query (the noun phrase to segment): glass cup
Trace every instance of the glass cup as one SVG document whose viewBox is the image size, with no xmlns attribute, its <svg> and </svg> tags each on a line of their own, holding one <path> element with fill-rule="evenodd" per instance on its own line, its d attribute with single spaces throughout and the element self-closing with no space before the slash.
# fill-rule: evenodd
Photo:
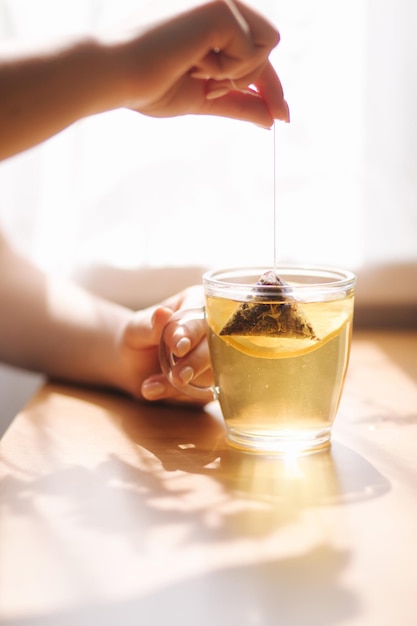
<svg viewBox="0 0 417 626">
<path fill-rule="evenodd" d="M 329 447 L 332 428 L 342 394 L 349 358 L 353 317 L 355 276 L 351 271 L 322 267 L 280 266 L 272 270 L 256 267 L 225 269 L 203 274 L 205 308 L 177 311 L 177 323 L 186 323 L 191 320 L 206 320 L 207 336 L 214 379 L 213 398 L 218 400 L 224 420 L 228 445 L 245 451 L 278 454 L 315 452 Z M 160 359 L 162 370 L 181 391 L 197 398 L 206 396 L 208 388 L 199 387 L 192 383 L 181 387 L 174 382 L 171 371 L 177 359 L 168 349 L 163 334 L 160 346 Z"/>
</svg>

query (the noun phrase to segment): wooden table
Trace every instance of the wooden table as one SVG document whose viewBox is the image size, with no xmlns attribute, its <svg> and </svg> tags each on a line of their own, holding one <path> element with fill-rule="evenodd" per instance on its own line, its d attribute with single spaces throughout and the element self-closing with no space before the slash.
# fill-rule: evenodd
<svg viewBox="0 0 417 626">
<path fill-rule="evenodd" d="M 415 626 L 417 622 L 417 332 L 364 333 L 355 332 L 349 373 L 330 451 L 300 458 L 274 459 L 241 454 L 225 447 L 217 405 L 213 403 L 205 412 L 140 405 L 114 394 L 48 383 L 15 419 L 1 442 L 0 490 L 0 623 L 4 626 L 125 626 L 175 624 L 181 626 Z"/>
</svg>

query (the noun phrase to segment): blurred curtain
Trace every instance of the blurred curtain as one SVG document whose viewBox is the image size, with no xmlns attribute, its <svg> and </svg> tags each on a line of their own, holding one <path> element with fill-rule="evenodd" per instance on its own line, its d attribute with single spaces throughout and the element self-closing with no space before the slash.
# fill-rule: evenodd
<svg viewBox="0 0 417 626">
<path fill-rule="evenodd" d="M 139 307 L 143 302 L 137 271 L 159 272 L 161 268 L 201 267 L 244 264 L 273 264 L 275 234 L 278 261 L 347 265 L 362 277 L 357 289 L 360 302 L 403 304 L 417 310 L 417 131 L 414 119 L 417 95 L 417 44 L 414 36 L 417 8 L 414 0 L 252 0 L 252 4 L 278 25 L 282 40 L 273 54 L 273 62 L 282 79 L 291 110 L 292 123 L 276 125 L 276 170 L 273 166 L 273 132 L 226 119 L 187 117 L 157 121 L 123 109 L 85 119 L 38 147 L 0 163 L 0 218 L 3 229 L 42 267 L 75 276 L 108 296 Z M 60 37 L 72 32 L 90 31 L 136 12 L 148 19 L 160 3 L 129 0 L 0 0 L 0 38 Z M 276 181 L 277 228 L 274 234 L 274 176 Z M 162 9 L 185 5 L 171 0 Z"/>
</svg>

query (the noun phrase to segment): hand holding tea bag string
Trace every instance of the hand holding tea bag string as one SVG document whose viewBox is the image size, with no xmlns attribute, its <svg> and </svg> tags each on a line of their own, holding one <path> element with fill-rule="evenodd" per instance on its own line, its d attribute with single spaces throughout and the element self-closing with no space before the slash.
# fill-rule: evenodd
<svg viewBox="0 0 417 626">
<path fill-rule="evenodd" d="M 133 98 L 130 105 L 145 114 L 160 117 L 190 113 L 223 116 L 250 121 L 266 127 L 271 127 L 275 119 L 289 121 L 289 111 L 280 81 L 268 58 L 272 49 L 279 43 L 280 36 L 278 30 L 261 15 L 237 0 L 214 1 L 198 6 L 194 10 L 179 15 L 172 20 L 152 27 L 139 41 L 131 40 L 128 45 L 128 53 L 135 67 L 131 73 Z M 144 55 L 150 59 L 145 78 L 138 81 L 144 70 L 136 61 Z"/>
<path fill-rule="evenodd" d="M 130 21 L 129 26 L 91 35 L 74 37 L 69 40 L 19 50 L 14 45 L 0 50 L 0 158 L 5 158 L 31 147 L 55 134 L 83 117 L 122 107 L 133 109 L 145 115 L 156 117 L 167 117 L 189 114 L 223 116 L 248 121 L 267 128 L 273 125 L 274 119 L 289 121 L 289 112 L 280 81 L 269 59 L 270 52 L 279 43 L 279 32 L 269 21 L 251 8 L 236 0 L 213 0 L 148 26 Z"/>
</svg>

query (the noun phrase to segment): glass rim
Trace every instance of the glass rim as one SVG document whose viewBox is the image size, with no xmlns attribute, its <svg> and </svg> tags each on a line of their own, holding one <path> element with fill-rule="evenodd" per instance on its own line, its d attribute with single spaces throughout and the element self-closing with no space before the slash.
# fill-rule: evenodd
<svg viewBox="0 0 417 626">
<path fill-rule="evenodd" d="M 203 273 L 203 283 L 206 293 L 226 297 L 232 293 L 236 297 L 243 297 L 256 286 L 256 294 L 265 297 L 275 295 L 281 290 L 284 294 L 288 289 L 285 285 L 282 287 L 274 285 L 256 285 L 256 279 L 268 271 L 272 271 L 284 280 L 291 277 L 290 288 L 292 293 L 310 297 L 315 293 L 319 291 L 328 295 L 343 292 L 345 296 L 349 291 L 353 291 L 356 281 L 356 275 L 350 270 L 334 266 L 307 264 L 279 264 L 275 267 L 259 266 L 241 266 L 213 269 Z M 308 279 L 304 282 L 296 282 L 297 277 Z"/>
</svg>

